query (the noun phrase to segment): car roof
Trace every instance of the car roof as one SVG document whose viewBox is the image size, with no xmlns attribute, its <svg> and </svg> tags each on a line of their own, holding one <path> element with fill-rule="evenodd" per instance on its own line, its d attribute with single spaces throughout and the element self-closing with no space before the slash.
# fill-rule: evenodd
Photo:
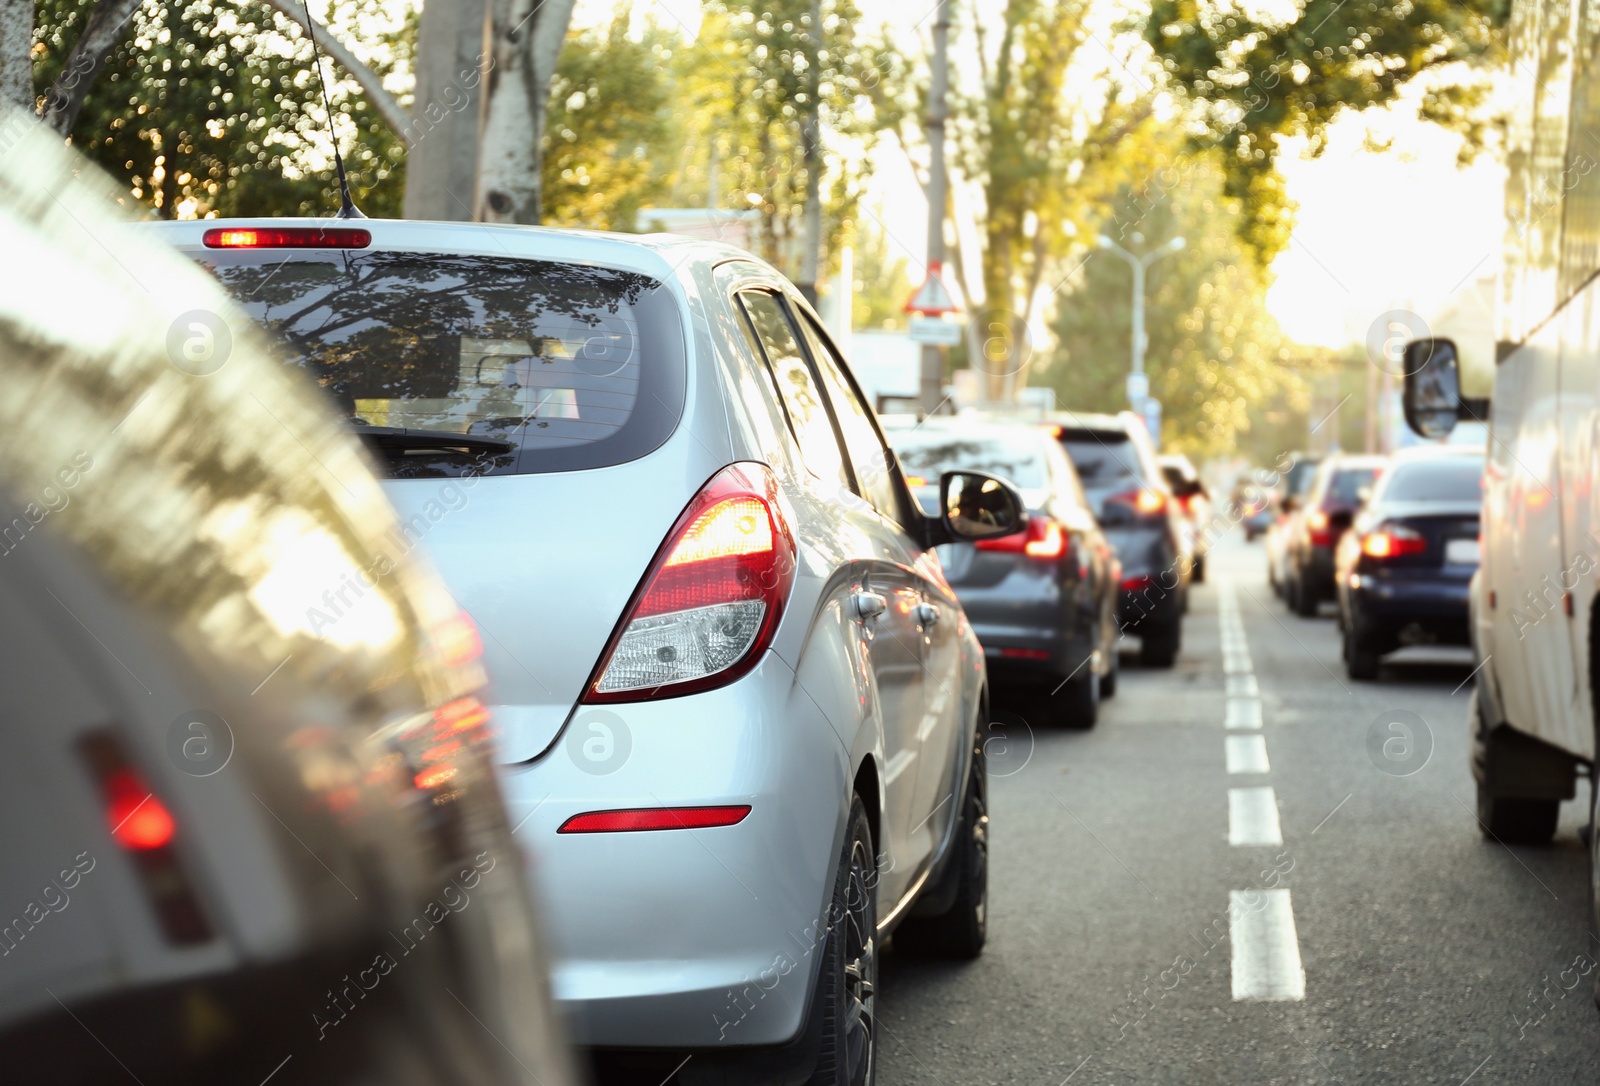
<svg viewBox="0 0 1600 1086">
<path fill-rule="evenodd" d="M 1480 445 L 1425 444 L 1405 447 L 1392 454 L 1393 461 L 1397 464 L 1422 460 L 1458 457 L 1468 457 L 1483 458 L 1486 454 L 1486 446 Z"/>
<path fill-rule="evenodd" d="M 1389 462 L 1390 456 L 1383 454 L 1341 454 L 1330 455 L 1326 462 L 1329 470 L 1335 472 L 1357 470 L 1380 469 Z"/>
<path fill-rule="evenodd" d="M 170 245 L 202 249 L 206 231 L 223 226 L 236 229 L 263 228 L 360 228 L 371 233 L 371 245 L 362 251 L 390 250 L 569 261 L 620 268 L 666 279 L 690 264 L 714 265 L 732 261 L 744 261 L 770 267 L 750 252 L 725 243 L 665 233 L 637 234 L 504 224 L 385 219 L 345 220 L 297 217 L 259 217 L 139 223 L 138 229 L 159 232 Z"/>
<path fill-rule="evenodd" d="M 1008 441 L 1046 441 L 1049 437 L 1038 425 L 1024 422 L 1006 423 L 988 420 L 974 420 L 957 417 L 935 417 L 908 426 L 884 421 L 885 436 L 893 445 L 897 437 L 906 438 L 914 434 L 923 435 L 956 436 L 987 440 Z"/>
</svg>

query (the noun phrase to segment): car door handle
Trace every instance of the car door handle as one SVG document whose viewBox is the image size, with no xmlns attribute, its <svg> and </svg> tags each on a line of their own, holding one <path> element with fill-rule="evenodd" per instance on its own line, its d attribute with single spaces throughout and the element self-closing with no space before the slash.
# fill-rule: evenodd
<svg viewBox="0 0 1600 1086">
<path fill-rule="evenodd" d="M 915 609 L 915 617 L 918 624 L 924 627 L 929 627 L 934 625 L 940 620 L 941 611 L 936 605 L 924 602 L 917 605 Z"/>
<path fill-rule="evenodd" d="M 856 617 L 862 620 L 871 619 L 883 613 L 887 608 L 887 601 L 883 595 L 867 591 L 853 593 L 852 603 Z"/>
</svg>

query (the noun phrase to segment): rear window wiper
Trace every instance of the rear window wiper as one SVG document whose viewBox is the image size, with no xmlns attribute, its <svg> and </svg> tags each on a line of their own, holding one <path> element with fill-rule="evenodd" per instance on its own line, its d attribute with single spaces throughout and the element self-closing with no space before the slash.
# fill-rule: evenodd
<svg viewBox="0 0 1600 1086">
<path fill-rule="evenodd" d="M 459 449 L 471 452 L 510 453 L 518 447 L 515 442 L 499 438 L 450 431 L 366 425 L 358 425 L 350 427 L 365 442 L 377 451 L 388 453 L 402 453 L 409 450 L 424 450 L 429 449 L 450 450 Z"/>
</svg>

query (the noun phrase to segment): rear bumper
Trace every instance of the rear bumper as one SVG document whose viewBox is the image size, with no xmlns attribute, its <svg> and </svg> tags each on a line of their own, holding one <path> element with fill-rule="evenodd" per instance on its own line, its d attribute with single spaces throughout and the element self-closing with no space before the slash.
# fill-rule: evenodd
<svg viewBox="0 0 1600 1086">
<path fill-rule="evenodd" d="M 1152 629 L 1166 629 L 1180 621 L 1180 590 L 1175 577 L 1168 576 L 1164 581 L 1161 577 L 1152 578 L 1148 586 L 1134 589 L 1119 590 L 1117 613 L 1119 627 L 1125 632 L 1137 635 Z M 1168 582 L 1174 584 L 1172 588 L 1163 587 Z"/>
<path fill-rule="evenodd" d="M 1055 580 L 1056 570 L 1042 565 L 1034 569 L 1020 568 L 1009 573 L 999 584 L 978 588 L 956 584 L 954 588 L 973 630 L 983 648 L 988 670 L 994 676 L 1063 676 L 1075 673 L 1096 649 L 1092 604 L 1079 605 L 1063 595 L 1063 586 Z"/>
<path fill-rule="evenodd" d="M 1361 619 L 1399 626 L 1413 622 L 1459 629 L 1460 638 L 1466 641 L 1470 611 L 1470 581 L 1458 578 L 1388 578 L 1373 574 L 1353 573 L 1347 590 L 1352 615 Z"/>
<path fill-rule="evenodd" d="M 500 768 L 511 821 L 529 863 L 548 934 L 553 991 L 579 1045 L 678 1049 L 781 1044 L 799 1033 L 820 959 L 823 915 L 831 892 L 848 784 L 848 755 L 837 735 L 782 661 L 770 654 L 750 674 L 720 690 L 662 701 L 580 709 L 550 752 L 532 765 Z M 557 830 L 572 815 L 598 809 L 749 804 L 751 813 L 737 825 L 707 829 L 558 835 Z"/>
</svg>

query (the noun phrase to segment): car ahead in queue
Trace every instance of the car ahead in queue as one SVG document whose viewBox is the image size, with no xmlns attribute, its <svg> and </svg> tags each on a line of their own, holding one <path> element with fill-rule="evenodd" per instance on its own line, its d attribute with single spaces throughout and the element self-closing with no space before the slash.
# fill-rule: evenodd
<svg viewBox="0 0 1600 1086">
<path fill-rule="evenodd" d="M 1287 525 L 1283 539 L 1286 567 L 1286 600 L 1293 611 L 1304 618 L 1315 615 L 1322 600 L 1334 598 L 1334 556 L 1336 548 L 1387 462 L 1383 456 L 1338 454 L 1324 460 L 1296 512 Z"/>
<path fill-rule="evenodd" d="M 575 1081 L 565 1038 L 554 1016 L 525 869 L 495 781 L 477 634 L 436 576 L 395 544 L 397 522 L 362 451 L 307 380 L 272 361 L 246 319 L 199 269 L 115 218 L 98 194 L 100 176 L 29 118 L 10 117 L 17 140 L 0 159 L 0 232 L 6 250 L 0 295 L 0 688 L 5 691 L 0 787 L 0 1065 L 7 1084 L 258 1083 L 568 1086 Z M 232 327 L 225 352 L 183 352 L 192 324 Z M 318 621 L 331 593 L 349 605 L 335 622 Z"/>
<path fill-rule="evenodd" d="M 556 997 L 599 1060 L 678 1066 L 680 1081 L 870 1081 L 875 1070 L 877 955 L 883 937 L 963 958 L 982 950 L 986 918 L 986 802 L 981 742 L 988 696 L 982 651 L 933 551 L 940 544 L 1012 534 L 1026 516 L 1013 489 L 988 475 L 952 473 L 941 479 L 938 515 L 926 517 L 911 499 L 870 410 L 815 314 L 784 278 L 742 251 L 686 239 L 440 223 L 266 220 L 149 226 L 207 267 L 338 404 L 386 471 L 406 536 L 426 548 L 483 633 L 511 816 L 543 876 Z"/>
<path fill-rule="evenodd" d="M 1230 499 L 1230 505 L 1242 525 L 1246 542 L 1252 542 L 1267 532 L 1274 518 L 1271 492 L 1261 488 L 1240 484 L 1235 486 Z"/>
<path fill-rule="evenodd" d="M 1287 565 L 1288 553 L 1287 540 L 1297 530 L 1306 493 L 1314 482 L 1322 458 L 1316 455 L 1292 453 L 1288 467 L 1279 475 L 1279 486 L 1272 504 L 1272 516 L 1265 530 L 1265 547 L 1269 585 L 1276 594 L 1287 600 L 1288 582 Z"/>
<path fill-rule="evenodd" d="M 1468 590 L 1479 561 L 1479 528 L 1484 450 L 1466 445 L 1437 448 L 1421 447 L 1394 455 L 1371 496 L 1337 547 L 1335 579 L 1346 669 L 1351 679 L 1368 680 L 1378 677 L 1380 658 L 1408 643 L 1470 644 Z"/>
<path fill-rule="evenodd" d="M 1116 551 L 1122 567 L 1117 619 L 1122 630 L 1141 638 L 1140 661 L 1154 667 L 1172 667 L 1180 649 L 1192 557 L 1184 515 L 1170 491 L 1143 420 L 1129 411 L 1115 415 L 1059 414 L 1043 427 L 1059 441 L 1073 463 L 1097 522 Z"/>
<path fill-rule="evenodd" d="M 1209 533 L 1213 512 L 1209 493 L 1192 461 L 1185 454 L 1166 454 L 1158 457 L 1158 462 L 1175 501 L 1182 513 L 1189 537 L 1189 550 L 1192 555 L 1191 578 L 1194 583 L 1203 583 L 1205 578 L 1205 565 L 1211 539 Z"/>
<path fill-rule="evenodd" d="M 948 470 L 976 470 L 1002 477 L 1017 487 L 1029 512 L 1025 531 L 973 543 L 954 543 L 938 548 L 942 566 L 983 646 L 992 683 L 998 690 L 1012 684 L 1044 683 L 1066 724 L 1087 728 L 1095 723 L 1100 698 L 1114 694 L 1118 672 L 1116 610 L 1121 572 L 1116 555 L 1095 520 L 1071 462 L 1056 441 L 1036 426 L 934 418 L 915 426 L 888 429 L 887 436 L 914 495 L 931 516 L 937 513 L 939 477 Z"/>
</svg>

